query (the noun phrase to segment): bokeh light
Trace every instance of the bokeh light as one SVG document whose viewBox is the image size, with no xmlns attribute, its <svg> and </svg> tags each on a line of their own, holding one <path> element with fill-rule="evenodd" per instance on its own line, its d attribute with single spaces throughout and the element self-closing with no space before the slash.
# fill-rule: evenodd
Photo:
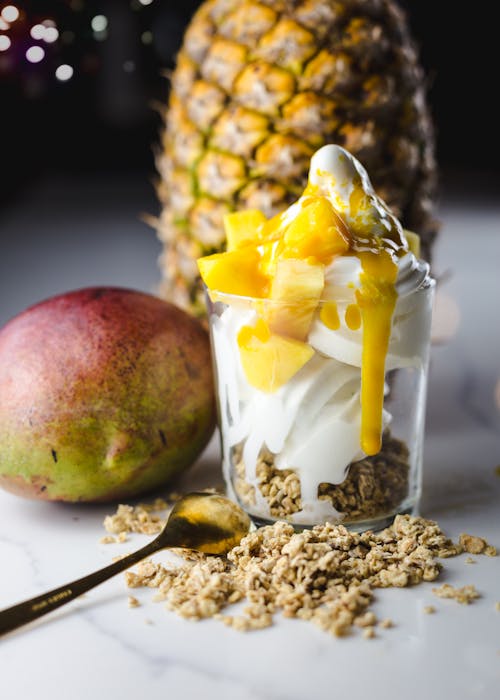
<svg viewBox="0 0 500 700">
<path fill-rule="evenodd" d="M 40 24 L 36 24 L 31 28 L 30 33 L 31 37 L 36 40 L 39 41 L 43 40 L 47 43 L 54 43 L 59 37 L 59 32 L 55 24 L 52 20 L 44 20 L 44 22 Z"/>
<path fill-rule="evenodd" d="M 108 26 L 108 20 L 106 16 L 102 15 L 97 15 L 92 18 L 91 22 L 91 26 L 94 32 L 102 32 L 106 30 Z"/>
<path fill-rule="evenodd" d="M 43 40 L 48 43 L 53 43 L 58 40 L 59 34 L 59 33 L 56 27 L 50 26 L 46 27 L 44 33 Z"/>
<path fill-rule="evenodd" d="M 9 49 L 11 45 L 11 41 L 9 37 L 1 34 L 0 39 L 0 51 L 5 51 Z"/>
<path fill-rule="evenodd" d="M 31 37 L 36 40 L 42 40 L 44 36 L 46 28 L 41 24 L 36 24 L 31 28 L 30 33 Z"/>
<path fill-rule="evenodd" d="M 11 23 L 16 21 L 19 17 L 19 11 L 17 7 L 12 5 L 7 5 L 2 9 L 1 14 L 2 18 L 7 22 Z"/>
<path fill-rule="evenodd" d="M 26 52 L 26 57 L 29 62 L 34 63 L 38 63 L 44 59 L 45 55 L 45 51 L 39 46 L 31 46 Z"/>
<path fill-rule="evenodd" d="M 74 69 L 70 65 L 66 64 L 62 64 L 55 70 L 55 75 L 58 80 L 63 82 L 68 80 L 72 77 L 74 73 Z"/>
</svg>

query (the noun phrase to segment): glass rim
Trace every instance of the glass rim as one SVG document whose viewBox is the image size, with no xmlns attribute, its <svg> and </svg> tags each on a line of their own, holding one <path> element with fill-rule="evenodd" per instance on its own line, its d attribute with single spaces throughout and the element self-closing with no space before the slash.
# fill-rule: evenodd
<svg viewBox="0 0 500 700">
<path fill-rule="evenodd" d="M 259 297 L 225 292 L 215 289 L 209 289 L 203 282 L 203 287 L 206 297 L 213 303 L 219 302 L 231 305 L 240 304 L 251 305 L 260 304 L 286 307 L 292 305 L 313 303 L 316 305 L 324 305 L 329 303 L 347 301 L 347 299 L 331 298 L 321 298 L 318 300 L 314 298 L 293 299 L 289 300 L 285 299 L 274 299 L 267 297 Z M 409 289 L 403 290 L 403 294 L 398 292 L 398 299 L 407 297 L 426 289 L 430 289 L 436 287 L 436 280 L 428 274 L 420 282 L 417 286 Z M 355 290 L 354 286 L 347 289 Z"/>
</svg>

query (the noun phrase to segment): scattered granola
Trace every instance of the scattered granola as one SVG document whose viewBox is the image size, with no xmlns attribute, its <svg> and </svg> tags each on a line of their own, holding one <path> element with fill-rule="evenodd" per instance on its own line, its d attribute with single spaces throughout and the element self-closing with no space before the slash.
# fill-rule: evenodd
<svg viewBox="0 0 500 700">
<path fill-rule="evenodd" d="M 165 565 L 148 560 L 139 564 L 135 571 L 126 572 L 126 582 L 130 588 L 145 586 L 157 589 L 156 599 L 166 601 L 167 608 L 186 618 L 196 620 L 213 617 L 238 630 L 252 630 L 270 626 L 276 613 L 312 622 L 333 635 L 342 636 L 359 626 L 371 638 L 378 622 L 376 615 L 368 609 L 376 588 L 403 587 L 437 579 L 442 567 L 436 557 L 449 557 L 460 553 L 461 549 L 446 537 L 434 521 L 399 514 L 391 526 L 379 532 L 352 533 L 341 525 L 326 524 L 297 533 L 289 523 L 281 522 L 252 531 L 225 557 L 210 557 L 194 552 L 178 552 L 187 560 L 179 566 Z M 240 601 L 246 605 L 240 614 L 226 615 L 226 608 Z M 381 627 L 390 627 L 393 622 L 383 620 Z"/>
<path fill-rule="evenodd" d="M 484 553 L 486 548 L 488 545 L 486 541 L 483 538 L 464 533 L 459 536 L 459 543 L 463 548 L 467 552 L 471 554 L 480 554 Z"/>
<path fill-rule="evenodd" d="M 372 627 L 376 624 L 377 620 L 376 615 L 371 611 L 369 611 L 355 618 L 353 624 L 361 628 Z"/>
<path fill-rule="evenodd" d="M 135 533 L 147 535 L 156 535 L 164 528 L 173 505 L 183 496 L 176 492 L 170 492 L 166 499 L 157 498 L 151 504 L 141 503 L 135 506 L 120 504 L 114 514 L 106 516 L 104 520 L 104 527 L 110 535 L 101 538 L 100 543 L 105 544 L 119 542 L 126 542 L 128 533 Z M 215 492 L 215 489 L 201 489 L 207 492 Z"/>
<path fill-rule="evenodd" d="M 346 479 L 340 484 L 321 483 L 318 489 L 318 499 L 331 501 L 334 508 L 352 522 L 365 520 L 392 512 L 404 499 L 408 492 L 408 479 L 409 475 L 408 450 L 403 442 L 391 436 L 387 429 L 383 436 L 382 450 L 376 455 L 351 464 Z M 286 518 L 302 509 L 300 479 L 292 469 L 282 470 L 275 467 L 273 454 L 267 450 L 262 450 L 256 468 L 257 481 L 259 490 L 268 503 L 270 515 L 276 518 Z M 245 480 L 245 466 L 240 445 L 233 450 L 233 458 L 235 473 L 234 487 L 242 502 L 248 506 L 255 505 L 255 488 Z"/>
<path fill-rule="evenodd" d="M 121 543 L 128 541 L 127 531 L 120 531 L 116 536 L 108 535 L 103 537 L 99 540 L 100 544 L 104 544 Z"/>
<path fill-rule="evenodd" d="M 498 602 L 495 602 L 495 610 L 498 612 L 500 612 L 500 601 L 496 601 Z"/>
<path fill-rule="evenodd" d="M 367 639 L 372 639 L 376 636 L 374 627 L 373 626 L 369 626 L 364 629 L 363 633 L 363 637 Z"/>
<path fill-rule="evenodd" d="M 102 544 L 111 544 L 116 542 L 116 540 L 114 536 L 108 535 L 100 538 L 99 543 Z"/>
<path fill-rule="evenodd" d="M 438 588 L 433 588 L 432 590 L 435 595 L 441 598 L 452 599 L 461 604 L 469 604 L 474 600 L 480 597 L 479 593 L 476 589 L 474 585 L 466 585 L 460 588 L 456 588 L 448 584 L 444 584 Z"/>
<path fill-rule="evenodd" d="M 159 533 L 164 527 L 166 520 L 165 512 L 170 509 L 172 504 L 162 499 L 158 498 L 151 504 L 140 504 L 136 506 L 125 505 L 123 504 L 119 505 L 115 514 L 106 517 L 104 521 L 104 526 L 107 532 L 121 536 L 132 532 L 150 535 Z"/>
<path fill-rule="evenodd" d="M 380 621 L 379 623 L 379 627 L 383 629 L 388 629 L 393 627 L 394 625 L 393 621 L 389 618 L 385 618 L 385 619 Z"/>
<path fill-rule="evenodd" d="M 466 558 L 465 561 L 466 564 L 475 564 L 476 562 L 476 560 L 470 556 Z"/>
<path fill-rule="evenodd" d="M 433 614 L 437 611 L 436 610 L 435 606 L 431 605 L 428 605 L 424 607 L 424 613 L 429 614 Z"/>
<path fill-rule="evenodd" d="M 140 606 L 140 603 L 138 599 L 134 596 L 130 595 L 129 597 L 128 595 L 128 607 L 131 608 L 136 608 Z"/>
</svg>

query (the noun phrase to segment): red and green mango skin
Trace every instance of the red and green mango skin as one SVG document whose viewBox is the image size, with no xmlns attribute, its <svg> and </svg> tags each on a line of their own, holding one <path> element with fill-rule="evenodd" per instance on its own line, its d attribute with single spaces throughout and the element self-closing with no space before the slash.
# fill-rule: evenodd
<svg viewBox="0 0 500 700">
<path fill-rule="evenodd" d="M 0 329 L 0 486 L 18 495 L 55 501 L 82 502 L 114 501 L 138 495 L 164 484 L 179 472 L 193 463 L 209 441 L 215 426 L 215 398 L 208 334 L 198 321 L 176 307 L 152 295 L 132 290 L 107 287 L 96 287 L 69 292 L 49 299 L 27 309 Z"/>
</svg>

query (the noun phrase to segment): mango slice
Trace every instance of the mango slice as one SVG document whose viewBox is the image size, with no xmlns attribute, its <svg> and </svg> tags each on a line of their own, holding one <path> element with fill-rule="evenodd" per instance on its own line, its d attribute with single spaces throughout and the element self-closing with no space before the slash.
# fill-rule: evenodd
<svg viewBox="0 0 500 700">
<path fill-rule="evenodd" d="M 247 247 L 229 252 L 216 254 L 198 259 L 198 267 L 204 283 L 211 290 L 242 296 L 260 298 L 266 295 L 269 285 L 268 277 L 261 272 L 260 267 L 261 256 L 257 250 L 251 247 Z"/>
<path fill-rule="evenodd" d="M 286 219 L 286 211 L 277 214 L 265 222 L 260 229 L 260 237 L 262 242 L 270 242 L 279 240 L 283 235 Z"/>
<path fill-rule="evenodd" d="M 266 393 L 273 393 L 290 380 L 311 358 L 314 354 L 313 348 L 307 344 L 290 338 L 285 338 L 271 332 L 267 323 L 260 318 L 254 327 L 245 326 L 240 329 L 237 338 L 243 370 L 250 385 Z"/>
<path fill-rule="evenodd" d="M 329 264 L 334 256 L 344 254 L 348 252 L 350 244 L 348 231 L 342 219 L 327 199 L 323 197 L 311 197 L 306 199 L 302 209 L 287 228 L 283 238 L 286 256 L 296 258 L 312 258 L 321 263 Z"/>
<path fill-rule="evenodd" d="M 233 212 L 225 215 L 223 220 L 227 243 L 227 251 L 233 251 L 251 244 L 257 245 L 259 242 L 258 230 L 260 226 L 266 222 L 266 217 L 260 210 L 252 209 L 243 211 Z"/>
</svg>

